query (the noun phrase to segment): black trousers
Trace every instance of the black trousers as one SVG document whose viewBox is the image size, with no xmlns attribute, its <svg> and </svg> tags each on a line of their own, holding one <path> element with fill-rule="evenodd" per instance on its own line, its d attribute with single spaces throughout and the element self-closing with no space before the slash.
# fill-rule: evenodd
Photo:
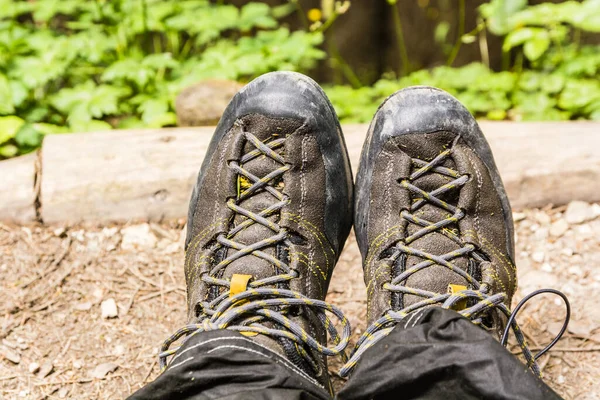
<svg viewBox="0 0 600 400">
<path fill-rule="evenodd" d="M 431 307 L 396 325 L 391 334 L 366 351 L 343 389 L 336 395 L 337 399 L 543 399 L 561 399 L 544 382 L 535 376 L 517 359 L 488 334 L 454 311 Z M 167 369 L 154 381 L 133 394 L 129 399 L 330 399 L 330 394 L 313 379 L 284 358 L 236 332 L 224 330 L 201 333 L 194 336 L 180 349 Z"/>
</svg>

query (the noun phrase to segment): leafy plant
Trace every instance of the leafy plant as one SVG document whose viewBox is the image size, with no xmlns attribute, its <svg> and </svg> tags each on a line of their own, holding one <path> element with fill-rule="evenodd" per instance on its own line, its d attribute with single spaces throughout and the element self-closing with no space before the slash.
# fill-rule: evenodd
<svg viewBox="0 0 600 400">
<path fill-rule="evenodd" d="M 161 127 L 175 124 L 174 98 L 183 87 L 207 78 L 246 80 L 272 70 L 308 70 L 326 55 L 319 47 L 323 41 L 323 29 L 292 31 L 280 25 L 278 19 L 297 9 L 293 4 L 272 8 L 261 2 L 251 2 L 240 8 L 229 5 L 213 4 L 207 0 L 164 1 L 158 0 L 0 0 L 0 159 L 32 151 L 39 146 L 44 135 L 51 133 L 95 131 L 121 127 Z"/>
<path fill-rule="evenodd" d="M 569 1 L 528 6 L 526 0 L 493 0 L 480 7 L 481 22 L 474 31 L 462 36 L 462 42 L 468 44 L 473 43 L 486 27 L 492 34 L 504 36 L 503 47 L 506 60 L 514 59 L 513 65 L 508 65 L 505 71 L 493 72 L 484 63 L 475 63 L 459 68 L 439 67 L 429 71 L 418 71 L 398 79 L 382 79 L 372 87 L 353 90 L 348 87 L 328 87 L 327 92 L 331 97 L 343 122 L 366 122 L 370 120 L 378 105 L 387 96 L 397 90 L 412 85 L 428 85 L 442 88 L 455 95 L 476 117 L 497 120 L 507 119 L 528 121 L 539 120 L 600 119 L 600 45 L 580 45 L 581 32 L 600 33 L 600 0 Z M 439 40 L 444 40 L 447 28 L 443 26 L 439 30 Z M 450 54 L 450 65 L 457 50 L 455 46 Z"/>
<path fill-rule="evenodd" d="M 290 0 L 281 6 L 271 7 L 261 2 L 251 2 L 240 8 L 219 1 L 199 0 L 164 1 L 160 0 L 0 0 L 0 159 L 35 151 L 46 134 L 105 130 L 115 128 L 161 127 L 175 125 L 174 99 L 182 89 L 203 79 L 220 78 L 246 81 L 266 72 L 277 70 L 309 71 L 326 60 L 352 86 L 328 86 L 326 90 L 343 122 L 368 122 L 381 102 L 394 91 L 413 85 L 437 86 L 457 96 L 477 117 L 498 120 L 541 120 L 600 119 L 600 45 L 582 44 L 582 36 L 600 33 L 600 0 L 567 1 L 529 6 L 526 0 L 492 0 L 482 5 L 473 31 L 465 33 L 465 0 L 456 1 L 459 17 L 454 31 L 449 21 L 439 22 L 435 32 L 435 39 L 447 56 L 447 65 L 428 70 L 415 71 L 404 42 L 401 1 L 385 0 L 390 10 L 401 62 L 399 71 L 387 73 L 372 86 L 364 87 L 361 78 L 341 57 L 334 43 L 327 43 L 328 54 L 323 51 L 324 33 L 351 4 L 347 1 L 323 0 L 319 9 L 303 10 L 300 0 Z M 489 67 L 488 34 L 503 36 L 503 71 L 492 71 Z M 458 68 L 451 67 L 463 45 L 479 45 L 483 60 Z M 304 29 L 290 30 L 279 19 L 297 12 Z M 449 41 L 450 32 L 456 32 L 456 37 Z"/>
</svg>

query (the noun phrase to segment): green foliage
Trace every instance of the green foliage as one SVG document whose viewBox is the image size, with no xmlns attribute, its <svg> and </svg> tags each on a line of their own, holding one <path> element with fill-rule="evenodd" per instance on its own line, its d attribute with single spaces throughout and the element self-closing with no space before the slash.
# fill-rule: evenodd
<svg viewBox="0 0 600 400">
<path fill-rule="evenodd" d="M 229 5 L 213 5 L 207 0 L 164 1 L 158 0 L 0 0 L 0 159 L 32 151 L 40 145 L 44 135 L 54 133 L 94 131 L 114 128 L 159 127 L 176 124 L 173 104 L 176 94 L 185 86 L 206 78 L 225 78 L 243 81 L 273 70 L 304 70 L 314 67 L 326 54 L 318 48 L 324 40 L 322 32 L 292 31 L 280 26 L 277 17 L 282 17 L 297 9 L 286 6 L 271 8 L 264 3 L 252 2 L 240 8 Z"/>
<path fill-rule="evenodd" d="M 328 55 L 321 49 L 324 39 L 323 33 L 348 7 L 347 2 L 323 2 L 323 12 L 312 13 L 322 20 L 310 19 L 311 26 L 295 0 L 273 8 L 261 2 L 252 2 L 240 8 L 220 2 L 205 0 L 161 1 L 157 0 L 0 0 L 0 159 L 30 152 L 39 147 L 45 135 L 122 128 L 175 126 L 174 98 L 183 88 L 204 79 L 219 78 L 245 81 L 272 70 L 310 70 Z M 567 1 L 529 6 L 527 0 L 492 0 L 481 6 L 476 29 L 453 41 L 450 21 L 440 21 L 435 31 L 435 40 L 448 56 L 448 66 L 452 64 L 462 45 L 480 46 L 483 61 L 458 68 L 447 66 L 418 71 L 399 78 L 388 75 L 370 87 L 361 87 L 361 78 L 333 51 L 331 62 L 353 86 L 329 86 L 326 90 L 343 122 L 368 122 L 381 102 L 394 91 L 413 85 L 437 86 L 457 96 L 477 117 L 498 120 L 539 120 L 600 119 L 600 46 L 580 43 L 582 36 L 600 32 L 600 0 Z M 490 57 L 484 57 L 487 32 L 503 37 L 504 71 L 493 72 L 485 64 Z M 307 29 L 292 31 L 278 21 L 295 12 L 300 13 Z M 463 19 L 457 32 L 465 32 Z M 406 69 L 412 64 L 403 55 Z"/>
<path fill-rule="evenodd" d="M 597 79 L 585 78 L 558 73 L 550 73 L 534 71 L 517 72 L 493 72 L 480 63 L 474 63 L 460 68 L 439 67 L 429 71 L 418 71 L 398 80 L 382 79 L 372 87 L 354 90 L 346 86 L 327 87 L 326 91 L 332 100 L 342 122 L 369 122 L 379 104 L 388 96 L 398 90 L 412 85 L 427 85 L 441 88 L 456 96 L 473 114 L 480 118 L 495 120 L 509 119 L 526 121 L 543 120 L 600 119 L 600 83 Z"/>
<path fill-rule="evenodd" d="M 600 31 L 600 0 L 569 1 L 528 6 L 526 0 L 493 0 L 479 7 L 483 22 L 475 31 L 463 36 L 462 43 L 475 43 L 477 33 L 486 28 L 493 34 L 504 36 L 503 50 L 508 61 L 512 55 L 515 62 L 506 71 L 494 72 L 481 63 L 474 63 L 461 68 L 439 67 L 429 71 L 418 71 L 400 79 L 382 79 L 372 87 L 353 90 L 348 87 L 330 87 L 326 90 L 334 104 L 343 122 L 369 122 L 378 105 L 389 95 L 402 88 L 413 85 L 426 85 L 439 87 L 455 95 L 476 117 L 497 120 L 509 119 L 526 121 L 537 120 L 600 119 L 600 45 L 581 45 L 578 40 L 582 32 L 595 33 Z M 448 27 L 439 27 L 436 33 L 438 42 L 444 42 Z"/>
</svg>

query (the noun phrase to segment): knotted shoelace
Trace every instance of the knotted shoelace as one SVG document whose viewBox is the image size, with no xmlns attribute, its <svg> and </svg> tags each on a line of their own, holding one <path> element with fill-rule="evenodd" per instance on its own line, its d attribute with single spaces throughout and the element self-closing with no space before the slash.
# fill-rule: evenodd
<svg viewBox="0 0 600 400">
<path fill-rule="evenodd" d="M 460 188 L 470 179 L 468 175 L 462 175 L 452 169 L 441 165 L 452 153 L 452 148 L 442 152 L 430 162 L 414 158 L 412 160 L 414 172 L 406 179 L 399 181 L 400 185 L 419 197 L 411 206 L 410 211 L 401 211 L 401 217 L 410 223 L 420 226 L 419 230 L 395 244 L 390 260 L 393 264 L 401 255 L 419 257 L 423 261 L 404 271 L 382 287 L 388 291 L 422 297 L 422 300 L 400 310 L 389 310 L 369 326 L 358 341 L 351 357 L 340 371 L 340 376 L 345 377 L 349 375 L 365 351 L 391 333 L 395 326 L 416 311 L 436 304 L 447 309 L 457 309 L 459 304 L 474 304 L 457 312 L 477 325 L 481 324 L 484 316 L 494 309 L 498 310 L 507 317 L 507 325 L 500 342 L 505 346 L 511 328 L 529 367 L 536 375 L 541 376 L 536 360 L 553 346 L 560 338 L 566 329 L 570 314 L 570 307 L 567 299 L 561 292 L 551 289 L 545 289 L 534 292 L 523 299 L 512 314 L 506 305 L 507 295 L 503 293 L 492 294 L 490 284 L 486 282 L 480 283 L 464 270 L 450 262 L 458 257 L 469 256 L 485 268 L 491 266 L 472 244 L 465 243 L 450 229 L 443 229 L 465 217 L 463 210 L 442 200 L 438 196 L 456 188 Z M 524 336 L 515 319 L 518 312 L 525 303 L 533 297 L 543 293 L 550 293 L 560 296 L 565 303 L 567 310 L 566 319 L 561 331 L 548 346 L 534 356 L 529 349 Z M 449 269 L 464 279 L 470 285 L 470 289 L 449 293 L 441 294 L 421 289 L 408 287 L 403 283 L 414 274 L 433 265 L 440 265 Z M 409 246 L 413 241 L 435 231 L 443 234 L 458 245 L 458 249 L 443 255 L 435 255 Z M 427 173 L 436 173 L 451 178 L 451 181 L 430 192 L 425 191 L 416 186 L 412 182 Z M 436 222 L 430 222 L 413 214 L 428 202 L 448 212 L 451 216 Z"/>
<path fill-rule="evenodd" d="M 239 161 L 231 161 L 228 167 L 249 182 L 249 187 L 238 189 L 237 199 L 228 200 L 227 205 L 233 212 L 247 218 L 225 234 L 219 235 L 214 251 L 225 248 L 236 250 L 219 262 L 201 278 L 210 288 L 221 287 L 223 292 L 213 299 L 201 303 L 202 312 L 199 317 L 200 322 L 182 327 L 163 343 L 159 357 L 161 369 L 166 368 L 168 357 L 172 355 L 193 335 L 200 332 L 225 329 L 254 334 L 261 334 L 275 338 L 286 338 L 294 342 L 299 353 L 314 369 L 319 369 L 313 359 L 304 349 L 304 345 L 323 355 L 331 356 L 342 354 L 348 343 L 350 335 L 350 324 L 340 309 L 324 301 L 309 298 L 297 292 L 284 288 L 290 281 L 299 277 L 299 272 L 293 269 L 285 262 L 262 250 L 279 244 L 290 245 L 289 234 L 283 227 L 267 218 L 280 212 L 290 199 L 276 188 L 274 182 L 292 167 L 275 150 L 283 146 L 286 138 L 278 138 L 265 143 L 249 132 L 242 131 L 244 137 L 255 149 L 243 155 Z M 219 277 L 225 268 L 233 262 L 250 254 L 271 263 L 280 273 L 269 277 L 250 281 L 245 291 L 231 296 L 231 281 Z M 290 314 L 297 314 L 298 309 L 314 313 L 335 345 L 331 348 L 324 346 L 290 318 Z M 247 245 L 231 239 L 239 232 L 254 224 L 260 224 L 273 232 L 272 236 Z M 242 166 L 259 156 L 265 156 L 277 162 L 279 166 L 260 179 Z M 268 207 L 258 212 L 241 207 L 240 203 L 260 191 L 265 191 L 271 194 L 276 201 Z M 338 334 L 333 322 L 327 313 L 333 315 L 342 325 L 342 335 Z M 170 347 L 182 337 L 184 342 L 174 348 Z"/>
</svg>

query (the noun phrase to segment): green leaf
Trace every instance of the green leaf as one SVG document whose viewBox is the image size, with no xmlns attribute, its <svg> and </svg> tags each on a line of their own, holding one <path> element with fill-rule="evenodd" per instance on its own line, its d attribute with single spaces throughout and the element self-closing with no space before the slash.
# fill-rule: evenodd
<svg viewBox="0 0 600 400">
<path fill-rule="evenodd" d="M 252 2 L 247 4 L 241 9 L 240 18 L 237 25 L 241 31 L 245 32 L 255 27 L 262 28 L 273 28 L 277 26 L 277 22 L 271 15 L 271 10 L 269 6 L 264 3 Z"/>
<path fill-rule="evenodd" d="M 44 123 L 34 123 L 33 126 L 35 130 L 44 135 L 53 134 L 61 134 L 68 133 L 70 132 L 68 128 L 52 124 Z"/>
<path fill-rule="evenodd" d="M 547 30 L 540 28 L 522 28 L 515 31 L 509 33 L 506 37 L 503 44 L 503 51 L 506 52 L 517 46 L 521 45 L 534 38 L 546 34 L 547 36 Z"/>
<path fill-rule="evenodd" d="M 600 98 L 600 84 L 598 81 L 590 80 L 569 80 L 561 94 L 558 101 L 558 106 L 563 109 L 567 110 L 576 111 L 585 107 Z"/>
<path fill-rule="evenodd" d="M 9 140 L 13 139 L 19 130 L 25 122 L 24 120 L 16 116 L 7 116 L 3 117 L 0 117 L 0 144 L 7 142 Z"/>
<path fill-rule="evenodd" d="M 486 115 L 488 119 L 493 120 L 504 120 L 507 118 L 507 114 L 505 110 L 490 110 Z"/>
<path fill-rule="evenodd" d="M 436 43 L 445 43 L 450 29 L 450 25 L 447 21 L 443 21 L 438 24 L 437 25 L 434 32 L 434 39 Z"/>
<path fill-rule="evenodd" d="M 111 125 L 104 121 L 96 120 L 91 120 L 87 121 L 73 121 L 70 125 L 74 132 L 96 132 L 109 130 L 113 129 Z"/>
<path fill-rule="evenodd" d="M 546 32 L 537 34 L 532 38 L 525 43 L 523 48 L 525 56 L 530 60 L 534 61 L 540 58 L 546 51 L 550 45 L 550 39 L 548 34 Z"/>
<path fill-rule="evenodd" d="M 51 97 L 50 101 L 52 105 L 60 111 L 69 115 L 69 125 L 80 125 L 90 121 L 93 118 L 99 118 L 108 115 L 112 115 L 118 113 L 118 105 L 121 98 L 130 94 L 131 90 L 127 87 L 119 87 L 107 85 L 101 85 L 97 86 L 91 80 L 87 82 L 70 89 L 63 89 L 57 94 Z"/>
<path fill-rule="evenodd" d="M 31 147 L 36 148 L 40 146 L 42 142 L 44 135 L 36 129 L 33 124 L 24 124 L 19 130 L 15 136 L 15 141 L 19 146 L 24 147 Z"/>
<path fill-rule="evenodd" d="M 15 112 L 15 107 L 14 109 L 12 93 L 9 82 L 5 75 L 0 73 L 0 115 L 5 114 L 11 114 Z"/>
<path fill-rule="evenodd" d="M 119 129 L 136 129 L 148 127 L 147 126 L 143 121 L 142 122 L 139 118 L 131 116 L 133 117 L 128 117 L 120 120 L 117 125 L 118 130 Z"/>
<path fill-rule="evenodd" d="M 174 60 L 171 53 L 162 53 L 158 54 L 153 54 L 145 57 L 142 61 L 142 66 L 147 67 L 155 71 L 162 70 L 160 69 L 175 68 L 179 66 L 178 61 Z"/>
<path fill-rule="evenodd" d="M 13 157 L 18 154 L 18 149 L 15 145 L 9 144 L 5 145 L 1 145 L 0 148 L 0 157 L 8 158 Z"/>
<path fill-rule="evenodd" d="M 165 125 L 171 125 L 175 123 L 169 111 L 169 102 L 165 99 L 149 99 L 140 104 L 138 109 L 142 114 L 142 121 L 148 126 L 154 128 L 159 128 Z"/>
<path fill-rule="evenodd" d="M 509 32 L 514 27 L 510 22 L 510 18 L 517 12 L 523 9 L 527 4 L 527 0 L 492 0 L 487 4 L 483 4 L 479 9 L 481 14 L 487 21 L 488 27 L 491 32 L 497 35 L 503 35 Z"/>
<path fill-rule="evenodd" d="M 136 83 L 138 86 L 143 87 L 148 83 L 155 74 L 153 70 L 148 68 L 141 68 L 139 61 L 132 58 L 129 58 L 124 60 L 118 61 L 109 66 L 104 72 L 101 77 L 102 81 L 111 83 L 126 80 Z"/>
</svg>

